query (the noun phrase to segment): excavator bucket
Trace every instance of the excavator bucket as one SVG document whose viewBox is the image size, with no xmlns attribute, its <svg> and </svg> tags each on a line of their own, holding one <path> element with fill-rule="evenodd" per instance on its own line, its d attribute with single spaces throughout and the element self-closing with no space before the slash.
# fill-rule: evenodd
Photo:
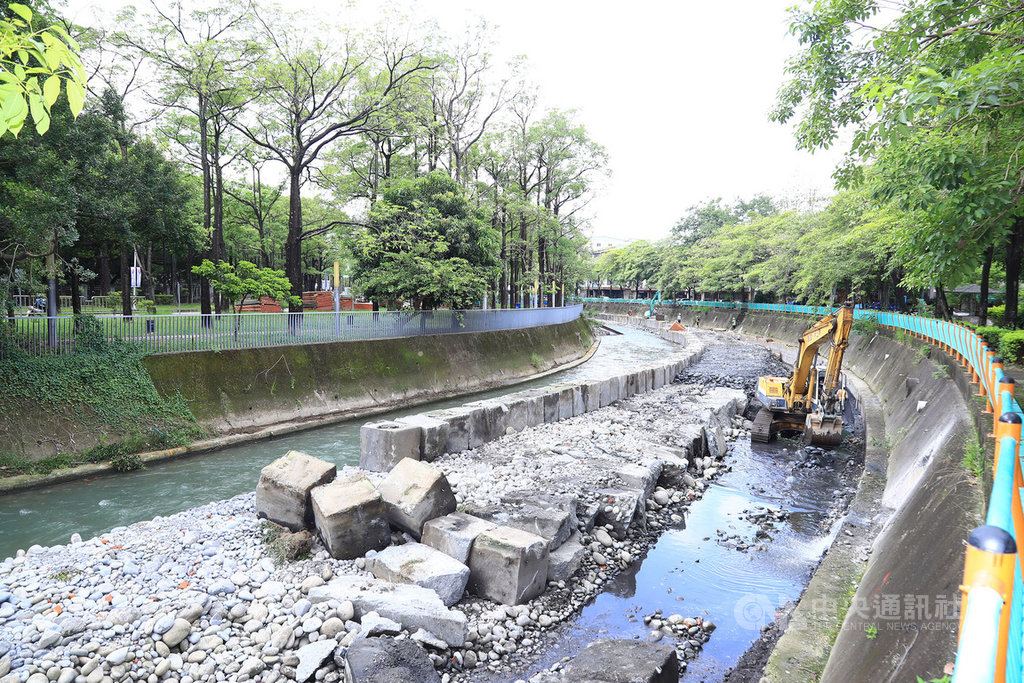
<svg viewBox="0 0 1024 683">
<path fill-rule="evenodd" d="M 828 416 L 815 413 L 807 414 L 805 425 L 804 436 L 805 441 L 814 445 L 823 446 L 834 446 L 841 443 L 843 423 L 841 415 Z"/>
</svg>

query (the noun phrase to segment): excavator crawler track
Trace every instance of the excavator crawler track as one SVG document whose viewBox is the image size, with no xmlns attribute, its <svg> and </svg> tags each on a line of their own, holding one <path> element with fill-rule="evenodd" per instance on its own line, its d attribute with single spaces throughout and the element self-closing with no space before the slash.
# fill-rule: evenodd
<svg viewBox="0 0 1024 683">
<path fill-rule="evenodd" d="M 773 420 L 773 413 L 766 408 L 762 408 L 758 413 L 752 424 L 751 431 L 751 442 L 769 443 L 771 439 L 771 428 Z"/>
</svg>

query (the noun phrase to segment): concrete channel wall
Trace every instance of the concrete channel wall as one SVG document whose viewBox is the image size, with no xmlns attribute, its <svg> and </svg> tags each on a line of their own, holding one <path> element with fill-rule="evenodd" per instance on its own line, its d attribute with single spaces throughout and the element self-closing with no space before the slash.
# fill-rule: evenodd
<svg viewBox="0 0 1024 683">
<path fill-rule="evenodd" d="M 889 330 L 853 335 L 843 368 L 862 380 L 871 394 L 862 398 L 867 423 L 865 468 L 856 497 L 834 543 L 810 583 L 765 669 L 765 681 L 896 681 L 939 678 L 956 654 L 958 596 L 964 560 L 964 538 L 981 522 L 984 503 L 982 481 L 967 472 L 962 462 L 969 444 L 990 442 L 991 416 L 981 416 L 969 382 L 955 361 L 935 347 L 905 338 L 898 342 Z M 777 350 L 790 350 L 784 358 L 791 362 L 797 340 L 815 318 L 802 315 L 713 309 L 701 311 L 663 307 L 657 310 L 669 321 L 681 318 L 683 325 L 694 326 L 699 315 L 700 329 L 733 330 L 760 339 Z M 628 309 L 643 313 L 636 305 L 594 304 L 590 309 L 620 315 Z M 991 468 L 991 448 L 987 448 L 983 470 Z"/>
<path fill-rule="evenodd" d="M 164 396 L 182 395 L 199 422 L 218 434 L 250 431 L 268 426 L 360 411 L 383 410 L 501 386 L 578 359 L 587 353 L 593 342 L 593 334 L 584 320 L 567 323 L 514 330 L 222 351 L 208 351 L 152 355 L 143 360 L 159 393 Z"/>
</svg>

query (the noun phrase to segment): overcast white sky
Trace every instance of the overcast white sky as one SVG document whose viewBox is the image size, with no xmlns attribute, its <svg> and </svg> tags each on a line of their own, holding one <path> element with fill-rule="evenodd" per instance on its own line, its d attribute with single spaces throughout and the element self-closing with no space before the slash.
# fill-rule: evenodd
<svg viewBox="0 0 1024 683">
<path fill-rule="evenodd" d="M 457 36 L 482 17 L 496 28 L 499 56 L 526 55 L 531 79 L 539 85 L 542 106 L 577 109 L 592 138 L 607 147 L 612 173 L 599 197 L 588 208 L 592 235 L 652 239 L 664 238 L 687 207 L 709 198 L 722 196 L 726 201 L 763 192 L 778 196 L 814 191 L 831 193 L 830 175 L 840 155 L 838 149 L 812 154 L 796 150 L 791 130 L 767 120 L 788 57 L 797 51 L 796 41 L 788 33 L 787 9 L 795 0 L 733 0 L 726 2 L 635 0 L 623 3 L 593 0 L 395 0 L 413 19 L 436 19 L 444 31 Z M 88 23 L 88 7 L 128 4 L 120 0 L 68 0 L 68 19 Z M 307 0 L 303 5 L 343 23 L 345 8 L 337 0 Z M 378 2 L 356 0 L 361 14 L 373 13 Z"/>
</svg>

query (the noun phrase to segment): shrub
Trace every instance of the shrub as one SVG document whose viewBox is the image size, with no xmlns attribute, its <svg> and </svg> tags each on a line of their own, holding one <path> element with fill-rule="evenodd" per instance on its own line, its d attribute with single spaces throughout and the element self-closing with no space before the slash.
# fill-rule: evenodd
<svg viewBox="0 0 1024 683">
<path fill-rule="evenodd" d="M 995 326 L 980 326 L 976 329 L 976 333 L 986 341 L 991 349 L 997 352 L 1001 351 L 1001 338 L 1008 331 L 1003 328 Z"/>
<path fill-rule="evenodd" d="M 152 301 L 144 301 L 144 307 L 147 313 L 151 315 L 157 315 L 157 305 Z"/>
<path fill-rule="evenodd" d="M 853 322 L 852 329 L 855 333 L 866 336 L 872 336 L 877 333 L 879 326 L 877 318 L 873 316 L 866 316 L 866 317 L 855 319 Z"/>
<path fill-rule="evenodd" d="M 143 461 L 138 453 L 125 453 L 114 456 L 110 461 L 112 468 L 119 472 L 126 472 L 145 468 Z"/>
<path fill-rule="evenodd" d="M 1001 338 L 999 351 L 1005 363 L 1018 364 L 1024 361 L 1024 330 L 1004 332 Z"/>
<path fill-rule="evenodd" d="M 1004 320 L 1005 312 L 1005 305 L 1001 305 L 997 306 L 990 306 L 987 310 L 987 317 L 995 323 L 995 325 L 1002 325 Z"/>
<path fill-rule="evenodd" d="M 170 294 L 156 294 L 154 298 L 156 305 L 174 305 L 174 295 Z"/>
</svg>

